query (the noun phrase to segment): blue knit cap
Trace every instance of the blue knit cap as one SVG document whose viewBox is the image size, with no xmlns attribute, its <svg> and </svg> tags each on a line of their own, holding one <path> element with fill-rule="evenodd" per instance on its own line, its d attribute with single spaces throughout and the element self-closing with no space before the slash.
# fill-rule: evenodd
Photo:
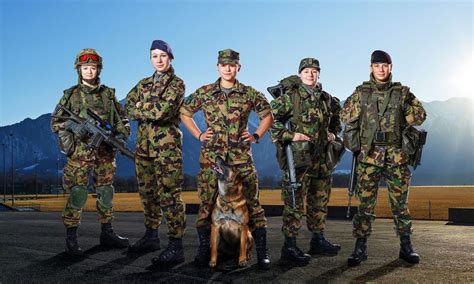
<svg viewBox="0 0 474 284">
<path fill-rule="evenodd" d="M 174 58 L 172 51 L 172 50 L 169 44 L 162 40 L 154 40 L 151 45 L 150 50 L 158 49 L 164 52 L 166 52 L 171 59 L 175 59 Z"/>
</svg>

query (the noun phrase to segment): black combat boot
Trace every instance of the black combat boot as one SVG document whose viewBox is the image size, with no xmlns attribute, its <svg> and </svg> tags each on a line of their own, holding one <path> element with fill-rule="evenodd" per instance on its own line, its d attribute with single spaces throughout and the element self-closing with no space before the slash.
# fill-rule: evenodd
<svg viewBox="0 0 474 284">
<path fill-rule="evenodd" d="M 354 251 L 348 259 L 348 266 L 356 266 L 360 264 L 363 261 L 367 260 L 367 248 L 366 241 L 367 243 L 367 238 L 357 238 Z"/>
<path fill-rule="evenodd" d="M 200 267 L 204 267 L 209 265 L 210 257 L 210 228 L 202 227 L 198 227 L 197 229 L 199 240 L 199 246 L 197 255 L 195 257 L 194 262 L 196 266 Z"/>
<path fill-rule="evenodd" d="M 128 251 L 134 253 L 143 253 L 155 251 L 160 249 L 160 240 L 158 234 L 158 229 L 154 229 L 147 227 L 146 226 L 146 231 L 144 236 L 140 239 L 131 245 L 129 246 Z"/>
<path fill-rule="evenodd" d="M 323 233 L 314 233 L 313 232 L 312 237 L 310 244 L 310 249 L 307 254 L 314 255 L 337 255 L 341 248 L 342 247 L 338 244 L 333 244 L 331 243 L 325 238 Z"/>
<path fill-rule="evenodd" d="M 290 263 L 299 266 L 304 266 L 308 264 L 311 258 L 311 256 L 301 251 L 296 245 L 296 238 L 294 237 L 285 237 L 285 240 L 284 245 L 281 250 L 281 257 L 280 261 L 283 263 Z"/>
<path fill-rule="evenodd" d="M 152 260 L 153 265 L 158 266 L 169 267 L 181 263 L 185 262 L 183 247 L 181 238 L 174 238 L 170 237 L 169 240 L 168 246 L 158 257 L 154 257 Z"/>
<path fill-rule="evenodd" d="M 74 228 L 67 228 L 66 248 L 66 252 L 69 256 L 74 257 L 82 257 L 84 254 L 83 250 L 80 248 L 77 239 L 77 227 L 72 227 Z"/>
<path fill-rule="evenodd" d="M 420 260 L 420 256 L 416 253 L 412 247 L 410 236 L 403 236 L 399 238 L 401 242 L 400 244 L 400 248 L 399 257 L 407 262 L 411 264 L 418 264 Z"/>
<path fill-rule="evenodd" d="M 253 231 L 253 236 L 255 243 L 257 255 L 258 265 L 259 269 L 266 270 L 270 269 L 271 263 L 270 256 L 269 258 L 266 242 L 266 228 L 258 228 Z"/>
<path fill-rule="evenodd" d="M 103 246 L 113 248 L 124 248 L 128 247 L 129 243 L 129 242 L 128 238 L 125 238 L 120 236 L 116 233 L 114 231 L 111 222 L 102 224 L 101 230 L 100 241 L 100 245 Z"/>
</svg>

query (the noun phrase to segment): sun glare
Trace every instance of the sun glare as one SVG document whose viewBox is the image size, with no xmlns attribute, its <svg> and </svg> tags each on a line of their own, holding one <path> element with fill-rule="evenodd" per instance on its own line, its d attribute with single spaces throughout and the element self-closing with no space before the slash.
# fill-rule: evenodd
<svg viewBox="0 0 474 284">
<path fill-rule="evenodd" d="M 471 51 L 471 54 L 464 57 L 466 59 L 454 66 L 451 72 L 450 80 L 450 84 L 453 91 L 452 96 L 457 97 L 465 97 L 474 98 L 474 85 L 473 87 L 474 72 L 473 55 Z"/>
</svg>

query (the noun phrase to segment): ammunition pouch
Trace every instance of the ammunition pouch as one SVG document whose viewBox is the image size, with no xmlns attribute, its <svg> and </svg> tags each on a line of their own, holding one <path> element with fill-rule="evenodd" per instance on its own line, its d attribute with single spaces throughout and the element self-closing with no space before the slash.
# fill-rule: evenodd
<svg viewBox="0 0 474 284">
<path fill-rule="evenodd" d="M 345 148 L 354 153 L 360 151 L 360 130 L 359 126 L 358 121 L 352 121 L 354 122 L 347 123 L 345 126 L 343 133 L 343 144 Z"/>
<path fill-rule="evenodd" d="M 68 157 L 72 155 L 75 149 L 74 134 L 69 131 L 65 130 L 59 130 L 58 133 L 59 145 L 61 152 L 68 156 Z"/>
<path fill-rule="evenodd" d="M 293 152 L 295 170 L 296 169 L 304 167 L 310 167 L 312 164 L 312 160 L 314 152 L 314 144 L 310 142 L 306 141 L 295 141 L 291 143 L 291 147 Z"/>
<path fill-rule="evenodd" d="M 328 168 L 330 171 L 334 170 L 340 161 L 342 157 L 345 152 L 343 141 L 339 138 L 337 136 L 336 140 L 330 142 L 327 146 L 326 153 L 327 153 L 326 160 L 326 164 Z"/>
</svg>

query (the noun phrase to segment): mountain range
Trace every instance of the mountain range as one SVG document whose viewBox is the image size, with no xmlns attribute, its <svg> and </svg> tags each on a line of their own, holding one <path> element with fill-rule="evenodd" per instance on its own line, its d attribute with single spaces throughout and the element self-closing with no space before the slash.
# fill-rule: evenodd
<svg viewBox="0 0 474 284">
<path fill-rule="evenodd" d="M 473 100 L 469 98 L 452 98 L 445 101 L 436 101 L 423 103 L 428 115 L 426 121 L 421 127 L 428 131 L 427 143 L 423 152 L 422 165 L 417 168 L 413 175 L 412 184 L 417 185 L 453 185 L 474 184 L 474 145 Z M 28 118 L 16 124 L 0 127 L 0 142 L 2 146 L 0 150 L 0 166 L 2 173 L 11 172 L 11 161 L 13 156 L 15 172 L 20 174 L 35 172 L 41 175 L 48 175 L 62 169 L 66 161 L 64 155 L 59 152 L 57 137 L 50 131 L 50 114 L 45 114 L 35 119 Z M 260 139 L 260 143 L 253 145 L 253 155 L 260 180 L 267 178 L 278 181 L 282 177 L 275 158 L 275 149 L 267 133 Z M 200 143 L 181 125 L 183 134 L 184 173 L 190 176 L 195 176 L 199 169 L 199 155 Z M 133 163 L 122 156 L 118 155 L 117 166 L 117 177 L 130 177 L 134 175 Z M 347 152 L 336 170 L 335 175 L 348 175 L 350 168 L 350 153 Z M 254 132 L 258 125 L 258 117 L 253 113 L 249 120 L 249 132 Z M 135 144 L 136 123 L 132 122 L 132 134 L 127 142 L 129 148 L 133 149 Z M 202 112 L 198 112 L 194 117 L 199 129 L 205 129 L 205 124 Z"/>
</svg>

